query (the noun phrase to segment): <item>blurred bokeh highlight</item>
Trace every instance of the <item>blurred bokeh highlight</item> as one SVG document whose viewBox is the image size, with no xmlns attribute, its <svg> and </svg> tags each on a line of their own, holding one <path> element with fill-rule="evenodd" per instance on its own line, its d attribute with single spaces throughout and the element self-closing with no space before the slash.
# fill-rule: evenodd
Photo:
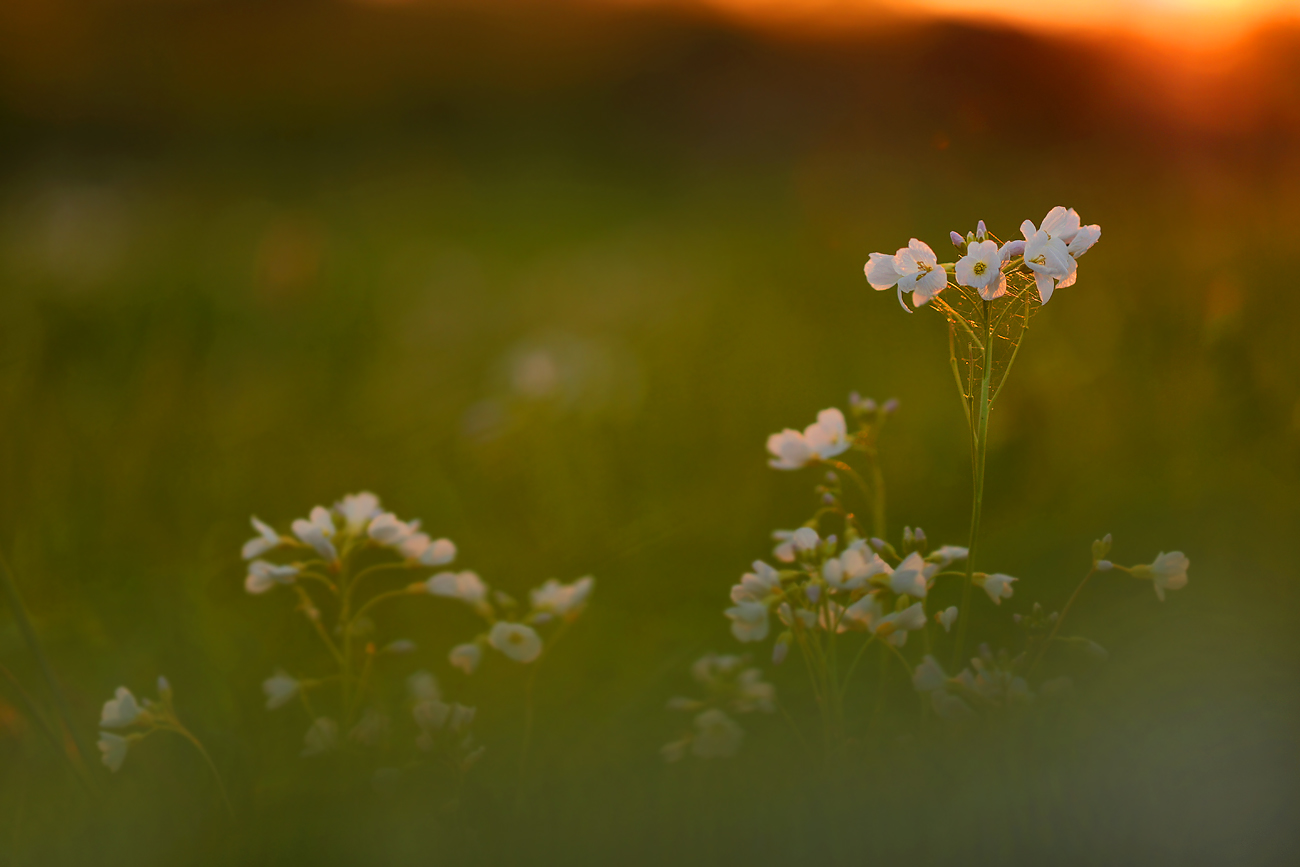
<svg viewBox="0 0 1300 867">
<path fill-rule="evenodd" d="M 913 863 L 1287 863 L 1295 856 L 1300 757 L 1297 529 L 1300 525 L 1300 35 L 1292 4 L 1183 2 L 1077 4 L 945 4 L 762 3 L 544 2 L 405 3 L 8 0 L 0 11 L 0 543 L 88 736 L 112 688 L 170 677 L 180 712 L 218 758 L 244 816 L 232 831 L 185 744 L 150 743 L 92 799 L 81 792 L 0 685 L 0 862 L 12 865 L 154 863 L 852 863 L 901 856 Z M 1146 585 L 1116 577 L 1092 585 L 1074 625 L 1111 651 L 1105 666 L 1079 666 L 1068 705 L 963 738 L 895 726 L 843 792 L 819 785 L 780 716 L 758 721 L 736 761 L 664 766 L 656 754 L 678 722 L 662 710 L 702 651 L 738 651 L 721 613 L 729 586 L 782 528 L 809 513 L 811 480 L 766 469 L 764 438 L 858 392 L 902 402 L 882 441 L 892 533 L 918 524 L 936 541 L 964 544 L 970 505 L 967 436 L 938 314 L 906 314 L 862 279 L 866 254 L 987 224 L 1004 237 L 1061 203 L 1105 229 L 1079 280 L 1036 316 L 993 419 L 982 563 L 1022 578 L 1009 608 L 1060 606 L 1087 566 L 1090 541 L 1111 531 L 1120 563 L 1180 548 L 1192 559 L 1191 585 L 1161 606 Z M 473 635 L 472 618 L 448 603 L 397 613 L 385 628 L 421 645 L 410 666 L 435 670 L 450 695 L 477 706 L 488 755 L 458 810 L 419 786 L 390 799 L 338 786 L 298 755 L 304 720 L 264 711 L 260 683 L 275 667 L 306 659 L 312 637 L 284 599 L 245 595 L 239 551 L 251 512 L 278 525 L 362 488 L 460 546 L 459 564 L 516 594 L 549 578 L 598 577 L 592 606 L 540 677 L 534 787 L 525 813 L 513 808 L 521 672 L 502 661 L 468 680 L 446 666 L 445 649 Z M 39 694 L 40 676 L 7 609 L 0 609 L 0 661 Z M 771 673 L 796 723 L 812 719 L 799 668 Z"/>
</svg>

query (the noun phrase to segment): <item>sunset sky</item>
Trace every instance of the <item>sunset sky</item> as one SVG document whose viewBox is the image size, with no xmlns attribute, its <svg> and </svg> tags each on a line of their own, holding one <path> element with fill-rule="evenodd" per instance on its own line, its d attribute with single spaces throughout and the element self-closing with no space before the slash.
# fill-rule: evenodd
<svg viewBox="0 0 1300 867">
<path fill-rule="evenodd" d="M 774 20 L 801 20 L 813 23 L 893 13 L 902 15 L 931 13 L 974 20 L 1014 22 L 1052 30 L 1083 29 L 1093 31 L 1115 30 L 1140 33 L 1173 42 L 1214 43 L 1230 40 L 1255 27 L 1276 19 L 1300 19 L 1300 0 L 1090 0 L 1083 2 L 1060 0 L 698 0 L 705 5 L 747 17 Z M 614 2 L 653 2 L 657 0 L 614 0 Z"/>
</svg>

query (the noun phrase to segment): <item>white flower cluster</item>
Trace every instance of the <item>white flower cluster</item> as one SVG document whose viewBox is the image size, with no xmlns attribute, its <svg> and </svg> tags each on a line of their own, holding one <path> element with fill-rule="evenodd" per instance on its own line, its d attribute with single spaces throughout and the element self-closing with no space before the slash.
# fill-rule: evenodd
<svg viewBox="0 0 1300 867">
<path fill-rule="evenodd" d="M 950 233 L 953 243 L 963 255 L 953 263 L 940 263 L 936 254 L 926 243 L 914 238 L 893 254 L 871 253 L 864 269 L 869 284 L 876 290 L 897 289 L 900 306 L 908 309 L 902 296 L 911 291 L 913 307 L 924 306 L 950 285 L 974 289 L 985 302 L 1007 295 L 1007 273 L 1019 270 L 1033 278 L 1041 303 L 1047 303 L 1056 289 L 1073 285 L 1077 277 L 1077 260 L 1099 240 L 1102 231 L 1098 225 L 1082 225 L 1077 211 L 1058 206 L 1052 208 L 1038 227 L 1028 219 L 1021 224 L 1022 239 L 1001 243 L 988 233 L 982 220 L 976 230 L 963 237 L 957 232 Z"/>
<path fill-rule="evenodd" d="M 159 699 L 137 700 L 131 690 L 124 686 L 118 687 L 113 697 L 104 703 L 101 712 L 98 746 L 103 764 L 114 772 L 120 770 L 131 747 L 155 731 L 172 731 L 182 734 L 197 746 L 197 742 L 181 724 L 174 711 L 171 686 L 165 677 L 159 677 L 157 683 Z"/>
<path fill-rule="evenodd" d="M 968 554 L 965 548 L 947 545 L 926 553 L 924 532 L 908 533 L 910 550 L 901 557 L 889 543 L 855 537 L 851 526 L 843 543 L 834 534 L 822 539 L 813 527 L 804 527 L 792 533 L 793 556 L 785 569 L 778 569 L 760 560 L 730 589 L 733 606 L 725 610 L 734 637 L 741 642 L 759 642 L 769 637 L 773 612 L 786 628 L 777 639 L 773 661 L 781 662 L 801 630 L 842 633 L 852 631 L 871 633 L 897 647 L 905 645 L 909 633 L 926 627 L 925 601 L 939 574 Z M 995 600 L 1012 595 L 1008 576 L 989 576 L 984 587 Z M 951 606 L 934 615 L 946 632 L 957 619 L 957 608 Z"/>
<path fill-rule="evenodd" d="M 723 758 L 735 755 L 741 747 L 746 732 L 730 715 L 758 712 L 772 713 L 776 707 L 774 686 L 764 680 L 760 669 L 749 666 L 746 657 L 708 653 L 692 665 L 692 676 L 707 691 L 706 699 L 694 699 L 680 696 L 670 699 L 667 706 L 669 710 L 693 713 L 691 729 L 675 740 L 661 747 L 661 756 L 668 762 L 678 762 L 689 753 L 699 758 Z"/>
<path fill-rule="evenodd" d="M 256 595 L 278 586 L 292 586 L 299 598 L 299 609 L 307 616 L 338 666 L 338 676 L 299 678 L 279 669 L 262 683 L 269 711 L 299 699 L 312 722 L 304 740 L 303 756 L 328 752 L 342 745 L 342 736 L 362 746 L 379 746 L 390 733 L 390 715 L 384 711 L 371 681 L 375 662 L 380 658 L 410 653 L 416 649 L 413 641 L 400 639 L 379 647 L 367 640 L 360 655 L 356 641 L 374 628 L 367 615 L 376 604 L 388 599 L 428 596 L 456 599 L 468 605 L 487 622 L 486 632 L 450 650 L 449 663 L 468 674 L 476 670 L 487 647 L 521 663 L 533 663 L 543 654 L 543 642 L 537 628 L 549 623 L 567 625 L 583 611 L 595 583 L 589 576 L 567 585 L 552 579 L 531 591 L 527 612 L 505 592 L 493 591 L 473 570 L 443 571 L 385 592 L 371 592 L 372 577 L 388 572 L 420 570 L 450 564 L 458 549 L 449 539 L 435 539 L 421 530 L 419 520 L 405 521 L 382 509 L 379 498 L 368 492 L 347 495 L 331 508 L 314 507 L 307 518 L 292 522 L 292 535 L 282 535 L 257 518 L 252 519 L 258 534 L 243 546 L 243 557 L 251 561 L 244 587 Z M 464 737 L 474 710 L 443 703 L 431 675 L 411 680 L 412 711 L 418 726 L 417 746 L 427 751 L 438 734 L 452 736 L 458 763 L 476 752 Z M 338 682 L 343 705 L 338 715 L 318 714 L 308 695 L 317 687 Z M 261 558 L 275 551 L 308 552 L 304 560 L 277 564 Z M 322 604 L 338 614 L 332 631 L 323 623 Z M 320 605 L 307 588 L 323 587 L 330 597 Z M 432 684 L 416 695 L 420 683 Z"/>
</svg>

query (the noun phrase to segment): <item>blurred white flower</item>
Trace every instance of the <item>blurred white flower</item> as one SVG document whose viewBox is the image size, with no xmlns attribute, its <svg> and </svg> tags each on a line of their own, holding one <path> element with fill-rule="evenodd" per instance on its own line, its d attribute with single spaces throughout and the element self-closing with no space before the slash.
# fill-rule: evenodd
<svg viewBox="0 0 1300 867">
<path fill-rule="evenodd" d="M 412 653 L 417 649 L 417 645 L 412 641 L 408 639 L 398 639 L 391 642 L 383 648 L 383 652 L 391 654 L 399 655 Z"/>
<path fill-rule="evenodd" d="M 372 519 L 380 514 L 380 504 L 377 496 L 369 492 L 362 492 L 355 494 L 345 495 L 335 506 L 336 512 L 343 518 L 346 531 L 353 535 L 359 535 L 365 530 Z"/>
<path fill-rule="evenodd" d="M 431 542 L 420 554 L 418 558 L 421 564 L 427 566 L 440 566 L 451 562 L 456 558 L 457 548 L 453 542 L 445 538 L 439 538 Z"/>
<path fill-rule="evenodd" d="M 747 602 L 762 602 L 775 591 L 780 588 L 780 575 L 778 571 L 763 561 L 754 561 L 753 566 L 754 571 L 743 575 L 740 582 L 731 588 L 731 600 L 736 603 Z"/>
<path fill-rule="evenodd" d="M 939 571 L 937 564 L 926 563 L 918 552 L 912 551 L 890 575 L 890 589 L 897 594 L 905 594 L 917 599 L 922 599 L 926 596 L 929 579 Z"/>
<path fill-rule="evenodd" d="M 336 549 L 330 540 L 336 534 L 331 513 L 323 507 L 317 506 L 311 510 L 309 519 L 296 519 L 292 525 L 293 532 L 303 543 L 312 547 L 327 562 L 334 562 L 338 556 Z"/>
<path fill-rule="evenodd" d="M 109 732 L 100 732 L 97 744 L 103 764 L 107 766 L 113 773 L 120 769 L 126 757 L 129 746 L 129 740 L 125 737 Z"/>
<path fill-rule="evenodd" d="M 832 590 L 853 590 L 862 587 L 875 575 L 890 575 L 894 570 L 877 553 L 867 548 L 865 541 L 859 540 L 854 542 L 837 558 L 828 559 L 823 565 L 822 575 Z"/>
<path fill-rule="evenodd" d="M 806 552 L 814 550 L 820 542 L 820 538 L 816 530 L 810 527 L 802 527 L 794 531 L 792 538 L 795 549 L 799 552 Z"/>
<path fill-rule="evenodd" d="M 367 529 L 367 534 L 371 540 L 381 545 L 395 547 L 399 545 L 415 532 L 415 528 L 411 525 L 398 519 L 393 513 L 387 512 L 375 516 L 370 522 Z"/>
<path fill-rule="evenodd" d="M 279 546 L 282 541 L 278 533 L 271 527 L 253 516 L 250 521 L 258 535 L 246 542 L 242 548 L 242 558 L 249 561 Z"/>
<path fill-rule="evenodd" d="M 303 758 L 334 750 L 338 745 L 338 725 L 333 719 L 326 717 L 319 717 L 311 725 L 304 738 L 304 747 L 300 754 Z"/>
<path fill-rule="evenodd" d="M 922 692 L 930 692 L 943 688 L 947 682 L 948 678 L 946 674 L 933 656 L 927 654 L 923 658 L 922 662 L 915 667 L 913 674 L 913 683 L 916 690 Z"/>
<path fill-rule="evenodd" d="M 838 455 L 849 449 L 852 443 L 848 436 L 845 418 L 839 408 L 827 408 L 818 413 L 816 422 L 806 428 L 803 435 L 805 442 L 817 458 L 824 460 Z"/>
<path fill-rule="evenodd" d="M 958 608 L 955 606 L 951 606 L 941 612 L 938 612 L 935 616 L 936 621 L 943 627 L 946 633 L 950 631 L 958 616 Z"/>
<path fill-rule="evenodd" d="M 873 631 L 884 614 L 879 602 L 878 593 L 872 592 L 846 607 L 841 619 L 843 623 L 852 628 Z"/>
<path fill-rule="evenodd" d="M 539 657 L 543 648 L 542 640 L 535 630 L 524 624 L 497 621 L 490 630 L 488 640 L 490 645 L 508 657 L 520 663 L 531 663 Z"/>
<path fill-rule="evenodd" d="M 249 566 L 249 570 L 245 582 L 245 590 L 251 594 L 260 594 L 269 590 L 278 584 L 287 585 L 294 583 L 295 576 L 300 572 L 299 567 L 293 564 L 285 565 L 277 565 L 261 560 L 254 560 Z"/>
<path fill-rule="evenodd" d="M 440 700 L 441 694 L 437 680 L 434 675 L 427 671 L 420 670 L 409 675 L 406 682 L 408 694 L 413 702 Z"/>
<path fill-rule="evenodd" d="M 586 576 L 566 586 L 555 579 L 549 579 L 541 586 L 530 591 L 530 599 L 534 610 L 565 616 L 581 611 L 594 585 L 594 577 Z"/>
<path fill-rule="evenodd" d="M 769 633 L 769 612 L 767 606 L 761 602 L 745 601 L 727 609 L 724 613 L 732 621 L 731 628 L 733 636 L 741 642 L 754 642 L 763 640 Z"/>
<path fill-rule="evenodd" d="M 871 253 L 864 270 L 869 283 L 874 289 L 882 291 L 897 285 L 899 304 L 908 310 L 903 300 L 903 293 L 911 290 L 914 307 L 924 305 L 947 286 L 947 273 L 938 263 L 936 256 L 930 247 L 923 242 L 914 238 L 909 241 L 908 247 L 900 248 L 894 256 L 880 253 Z"/>
<path fill-rule="evenodd" d="M 794 530 L 776 530 L 772 532 L 772 539 L 778 543 L 773 550 L 773 555 L 780 563 L 792 563 L 795 559 L 795 552 L 793 542 Z"/>
<path fill-rule="evenodd" d="M 1160 553 L 1154 562 L 1148 566 L 1135 567 L 1131 572 L 1137 576 L 1151 579 L 1157 596 L 1161 601 L 1165 601 L 1165 591 L 1182 589 L 1188 582 L 1187 571 L 1190 564 L 1189 558 L 1179 551 L 1167 553 Z"/>
<path fill-rule="evenodd" d="M 984 300 L 993 300 L 1007 293 L 1006 278 L 1002 268 L 1009 257 L 1000 250 L 996 242 L 991 240 L 975 241 L 967 246 L 967 254 L 955 263 L 955 277 L 959 284 L 976 289 Z"/>
<path fill-rule="evenodd" d="M 802 468 L 815 458 L 812 448 L 800 432 L 787 428 L 781 432 L 768 436 L 767 449 L 773 456 L 769 461 L 769 466 L 776 469 L 787 470 L 794 470 Z"/>
<path fill-rule="evenodd" d="M 1011 598 L 1013 594 L 1012 584 L 1019 579 L 1000 573 L 986 575 L 983 581 L 983 588 L 994 603 L 1000 605 L 1001 600 L 1005 598 Z"/>
<path fill-rule="evenodd" d="M 947 568 L 952 562 L 965 559 L 969 553 L 967 548 L 953 545 L 945 545 L 931 552 L 926 559 L 938 565 L 940 571 Z"/>
<path fill-rule="evenodd" d="M 449 661 L 451 665 L 461 670 L 467 675 L 473 674 L 481 660 L 482 651 L 477 643 L 465 643 L 453 647 L 449 654 Z"/>
<path fill-rule="evenodd" d="M 875 631 L 891 644 L 900 647 L 906 644 L 908 632 L 924 629 L 926 621 L 923 603 L 918 602 L 901 611 L 897 611 L 881 617 Z"/>
<path fill-rule="evenodd" d="M 140 721 L 145 712 L 128 688 L 121 686 L 115 692 L 115 697 L 105 702 L 102 708 L 100 726 L 107 728 L 124 728 Z"/>
<path fill-rule="evenodd" d="M 707 653 L 692 663 L 692 675 L 694 679 L 704 685 L 712 687 L 717 685 L 720 681 L 738 672 L 745 661 L 743 657 L 732 654 L 726 654 Z"/>
<path fill-rule="evenodd" d="M 430 577 L 426 582 L 427 591 L 433 595 L 456 598 L 476 607 L 480 607 L 485 603 L 488 588 L 475 572 L 471 571 L 443 572 Z"/>
<path fill-rule="evenodd" d="M 737 695 L 732 704 L 732 708 L 739 713 L 758 711 L 772 713 L 775 709 L 775 686 L 763 680 L 761 669 L 749 668 L 741 672 L 737 680 Z"/>
<path fill-rule="evenodd" d="M 701 712 L 694 720 L 695 734 L 691 742 L 691 750 L 694 755 L 701 758 L 720 758 L 733 756 L 739 750 L 745 734 L 743 729 L 723 711 L 715 708 Z"/>
<path fill-rule="evenodd" d="M 263 690 L 267 697 L 266 709 L 273 710 L 285 705 L 298 694 L 300 687 L 300 682 L 282 671 L 277 671 L 273 676 L 265 680 L 262 685 Z"/>
</svg>

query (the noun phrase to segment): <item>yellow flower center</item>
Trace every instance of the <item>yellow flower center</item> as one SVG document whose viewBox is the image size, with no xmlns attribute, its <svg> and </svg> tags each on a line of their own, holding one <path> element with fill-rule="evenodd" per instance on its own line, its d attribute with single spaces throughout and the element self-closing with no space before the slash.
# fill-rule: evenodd
<svg viewBox="0 0 1300 867">
<path fill-rule="evenodd" d="M 973 271 L 975 275 L 980 276 L 984 275 L 987 270 L 987 263 L 980 261 L 973 266 Z"/>
</svg>

